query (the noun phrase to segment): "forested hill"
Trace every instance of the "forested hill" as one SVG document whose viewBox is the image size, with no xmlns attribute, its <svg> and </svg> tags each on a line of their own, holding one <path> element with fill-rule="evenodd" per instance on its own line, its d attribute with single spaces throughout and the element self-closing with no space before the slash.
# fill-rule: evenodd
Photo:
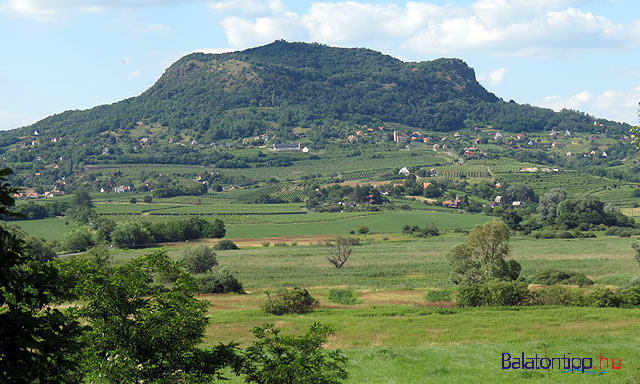
<svg viewBox="0 0 640 384">
<path fill-rule="evenodd" d="M 271 44 L 239 52 L 220 54 L 195 53 L 185 56 L 172 65 L 152 87 L 137 97 L 83 111 L 69 111 L 49 117 L 29 127 L 0 134 L 0 147 L 5 147 L 36 130 L 45 133 L 47 137 L 73 138 L 65 142 L 93 144 L 96 139 L 120 140 L 128 137 L 128 133 L 142 123 L 161 128 L 166 136 L 186 136 L 202 140 L 216 140 L 251 136 L 271 132 L 285 139 L 304 132 L 315 137 L 340 137 L 355 124 L 372 124 L 396 123 L 432 131 L 450 131 L 473 126 L 492 126 L 498 129 L 519 132 L 549 130 L 589 131 L 595 129 L 593 117 L 572 111 L 554 112 L 550 110 L 503 101 L 483 88 L 476 80 L 474 70 L 458 59 L 441 59 L 425 62 L 407 63 L 368 49 L 333 48 L 324 45 L 278 41 Z M 609 122 L 606 127 L 611 130 L 628 130 L 629 126 Z M 99 146 L 107 143 L 95 142 Z"/>
</svg>

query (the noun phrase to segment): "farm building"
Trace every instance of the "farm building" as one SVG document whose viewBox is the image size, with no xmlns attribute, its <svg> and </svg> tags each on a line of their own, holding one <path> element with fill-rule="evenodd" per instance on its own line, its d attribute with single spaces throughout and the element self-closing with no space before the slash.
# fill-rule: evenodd
<svg viewBox="0 0 640 384">
<path fill-rule="evenodd" d="M 272 149 L 276 151 L 301 151 L 301 148 L 300 143 L 292 144 L 279 143 L 277 144 L 274 143 Z"/>
</svg>

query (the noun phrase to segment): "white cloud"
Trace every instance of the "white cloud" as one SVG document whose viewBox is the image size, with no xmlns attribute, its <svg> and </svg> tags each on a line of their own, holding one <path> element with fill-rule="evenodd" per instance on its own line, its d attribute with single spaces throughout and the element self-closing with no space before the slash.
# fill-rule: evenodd
<svg viewBox="0 0 640 384">
<path fill-rule="evenodd" d="M 240 47 L 249 42 L 264 42 L 293 35 L 293 40 L 303 40 L 308 37 L 314 41 L 330 44 L 350 45 L 372 42 L 399 45 L 403 48 L 421 54 L 453 55 L 463 52 L 468 53 L 473 51 L 497 55 L 544 56 L 563 56 L 585 51 L 604 49 L 627 49 L 640 46 L 640 21 L 626 24 L 616 23 L 606 18 L 575 8 L 589 3 L 585 0 L 478 0 L 467 6 L 451 4 L 439 5 L 432 2 L 420 2 L 410 1 L 404 4 L 388 3 L 367 3 L 355 1 L 335 2 L 314 2 L 304 14 L 295 14 L 287 11 L 284 6 L 270 7 L 266 1 L 251 0 L 242 2 L 222 1 L 209 4 L 212 8 L 221 11 L 241 13 L 245 16 L 231 16 L 222 21 L 230 45 Z M 264 16 L 254 18 L 248 17 L 252 10 Z"/>
<path fill-rule="evenodd" d="M 48 22 L 56 19 L 60 14 L 68 12 L 93 13 L 103 13 L 110 9 L 117 9 L 141 7 L 168 4 L 179 2 L 186 2 L 192 0 L 95 0 L 88 2 L 84 0 L 7 0 L 6 5 L 0 7 L 0 11 L 6 11 L 32 18 L 40 22 Z"/>
<path fill-rule="evenodd" d="M 640 99 L 640 86 L 627 90 L 609 90 L 599 93 L 596 97 L 592 92 L 584 91 L 568 97 L 563 97 L 559 95 L 547 96 L 540 104 L 541 106 L 551 108 L 557 111 L 564 109 L 569 109 L 585 111 L 592 115 L 618 121 L 626 122 L 630 124 L 637 124 L 638 120 L 637 114 L 638 102 Z"/>
<path fill-rule="evenodd" d="M 208 5 L 213 11 L 218 13 L 239 12 L 245 15 L 250 15 L 267 14 L 271 13 L 276 14 L 285 12 L 286 8 L 281 0 L 272 0 L 268 1 L 260 0 L 228 0 L 222 1 L 209 2 Z"/>
<path fill-rule="evenodd" d="M 128 74 L 128 79 L 134 79 L 140 77 L 142 74 L 140 70 L 138 69 L 135 70 L 135 71 Z"/>
<path fill-rule="evenodd" d="M 507 73 L 507 68 L 502 67 L 495 70 L 491 72 L 487 75 L 486 73 L 478 73 L 477 78 L 478 82 L 482 83 L 486 83 L 489 85 L 496 86 L 502 84 L 504 80 Z"/>
<path fill-rule="evenodd" d="M 151 24 L 146 27 L 146 28 L 147 31 L 152 32 L 160 32 L 165 33 L 170 31 L 171 29 L 171 27 L 167 25 L 161 24 Z"/>
<path fill-rule="evenodd" d="M 259 17 L 252 21 L 233 16 L 223 19 L 222 24 L 226 32 L 227 39 L 233 47 L 246 47 L 264 44 L 278 39 L 299 40 L 306 34 L 301 25 L 299 16 L 292 12 L 287 12 L 273 17 Z"/>
<path fill-rule="evenodd" d="M 503 82 L 507 72 L 507 68 L 500 68 L 490 73 L 488 83 L 491 85 L 499 85 Z"/>
</svg>

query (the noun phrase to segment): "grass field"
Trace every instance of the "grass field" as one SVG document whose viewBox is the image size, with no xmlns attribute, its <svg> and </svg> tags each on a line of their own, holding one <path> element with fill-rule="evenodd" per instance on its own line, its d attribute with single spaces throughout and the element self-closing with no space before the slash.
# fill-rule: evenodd
<svg viewBox="0 0 640 384">
<path fill-rule="evenodd" d="M 427 292 L 434 287 L 452 287 L 448 280 L 450 268 L 445 256 L 447 250 L 463 241 L 463 236 L 452 234 L 431 239 L 392 243 L 377 242 L 357 247 L 347 265 L 339 272 L 324 259 L 327 249 L 319 246 L 275 247 L 218 252 L 218 260 L 241 279 L 249 295 L 206 295 L 201 297 L 211 303 L 211 322 L 207 330 L 206 345 L 234 340 L 245 346 L 251 342 L 250 328 L 266 323 L 273 323 L 283 328 L 285 334 L 300 334 L 315 321 L 331 325 L 337 330 L 327 343 L 327 348 L 341 348 L 349 358 L 349 379 L 344 383 L 603 383 L 637 383 L 640 376 L 640 309 L 540 307 L 452 309 L 453 302 L 429 302 Z M 513 257 L 522 263 L 524 275 L 530 275 L 542 269 L 551 268 L 580 271 L 602 284 L 624 283 L 639 272 L 628 239 L 603 237 L 595 239 L 553 240 L 512 239 Z M 622 359 L 623 368 L 601 374 L 565 373 L 561 370 L 501 370 L 501 353 L 561 357 L 566 353 L 573 357 L 593 358 L 596 365 L 599 354 Z M 267 290 L 294 285 L 305 286 L 320 302 L 320 308 L 310 315 L 268 316 L 259 310 Z M 344 305 L 328 302 L 328 290 L 336 287 L 357 289 L 360 304 Z M 181 250 L 175 249 L 171 252 L 177 256 Z M 242 382 L 237 378 L 232 378 L 231 383 Z"/>
<path fill-rule="evenodd" d="M 328 234 L 347 234 L 350 230 L 354 230 L 360 225 L 368 226 L 372 233 L 387 233 L 400 232 L 403 225 L 418 225 L 422 227 L 434 223 L 439 230 L 452 230 L 456 228 L 469 229 L 476 225 L 494 219 L 484 215 L 467 215 L 454 213 L 421 211 L 420 212 L 402 211 L 400 212 L 387 212 L 380 214 L 373 214 L 344 220 L 294 224 L 237 224 L 229 225 L 227 229 L 227 237 L 232 238 L 287 236 Z"/>
<path fill-rule="evenodd" d="M 349 358 L 349 378 L 346 383 L 503 383 L 521 382 L 530 383 L 566 382 L 571 383 L 634 383 L 633 379 L 639 372 L 640 349 L 636 348 L 640 340 L 640 309 L 565 308 L 553 307 L 498 309 L 464 309 L 429 307 L 422 303 L 402 303 L 402 298 L 416 293 L 424 298 L 424 292 L 404 291 L 374 292 L 395 299 L 396 305 L 377 305 L 365 304 L 353 306 L 329 305 L 321 300 L 321 308 L 310 315 L 269 316 L 259 312 L 257 295 L 237 296 L 212 296 L 206 297 L 214 306 L 211 311 L 211 324 L 207 330 L 207 345 L 234 340 L 246 346 L 252 339 L 247 329 L 269 322 L 284 328 L 285 334 L 300 334 L 315 321 L 331 325 L 338 331 L 327 342 L 327 348 L 341 348 Z M 524 352 L 526 356 L 569 357 L 592 358 L 597 369 L 600 355 L 608 357 L 622 358 L 622 369 L 605 371 L 606 376 L 584 373 L 565 373 L 561 370 L 501 370 L 502 352 L 517 356 Z M 231 303 L 229 301 L 245 301 L 244 305 Z M 236 378 L 232 383 L 242 382 Z"/>
<path fill-rule="evenodd" d="M 54 240 L 61 241 L 66 232 L 69 232 L 79 227 L 71 220 L 60 218 L 46 218 L 48 219 L 15 221 L 10 223 L 16 225 L 29 234 L 38 237 L 43 238 L 48 241 Z"/>
<path fill-rule="evenodd" d="M 248 295 L 203 295 L 199 297 L 210 303 L 210 323 L 206 330 L 204 346 L 234 341 L 245 347 L 252 342 L 251 328 L 273 322 L 287 334 L 301 334 L 314 322 L 332 325 L 336 332 L 326 343 L 327 348 L 341 348 L 349 359 L 347 384 L 386 383 L 408 384 L 419 383 L 640 383 L 640 309 L 563 307 L 455 308 L 454 300 L 431 301 L 428 292 L 439 289 L 456 290 L 449 278 L 451 268 L 446 256 L 451 248 L 463 242 L 466 234 L 453 232 L 456 228 L 469 229 L 494 217 L 443 211 L 412 210 L 376 212 L 231 215 L 226 237 L 237 241 L 240 250 L 217 251 L 217 261 L 242 282 Z M 628 238 L 602 236 L 589 239 L 552 239 L 538 240 L 526 237 L 511 238 L 512 257 L 522 264 L 522 277 L 550 268 L 581 272 L 601 286 L 618 287 L 640 273 Z M 561 357 L 564 353 L 576 357 L 595 359 L 600 355 L 622 359 L 622 370 L 609 370 L 603 374 L 565 373 L 561 370 L 502 370 L 501 357 L 504 352 L 513 355 Z M 293 286 L 306 287 L 321 304 L 312 314 L 276 316 L 264 314 L 260 308 L 266 298 L 265 292 Z M 367 225 L 372 233 L 358 236 L 363 244 L 356 247 L 344 268 L 338 270 L 325 259 L 330 251 L 323 243 L 337 235 L 346 235 L 360 225 Z M 15 222 L 29 232 L 50 239 L 62 239 L 63 233 L 75 227 L 62 219 Z M 436 238 L 420 239 L 399 233 L 403 225 L 426 225 L 434 223 L 444 233 Z M 328 298 L 329 290 L 337 288 L 355 290 L 358 303 L 350 305 L 331 303 Z M 173 259 L 181 259 L 185 246 L 216 243 L 216 239 L 169 244 L 164 247 Z M 128 250 L 116 249 L 110 252 L 118 265 L 152 250 L 148 249 Z M 190 203 L 192 198 L 161 199 L 146 206 L 201 208 Z M 140 212 L 126 211 L 146 205 L 122 203 L 120 219 L 140 218 Z M 207 197 L 201 202 L 212 209 L 222 206 L 256 206 L 251 204 L 234 204 Z M 242 378 L 230 377 L 229 383 L 242 383 Z M 418 202 L 409 202 L 417 207 L 427 207 Z M 162 220 L 162 216 L 153 216 L 153 220 Z M 245 218 L 253 223 L 240 222 Z"/>
</svg>

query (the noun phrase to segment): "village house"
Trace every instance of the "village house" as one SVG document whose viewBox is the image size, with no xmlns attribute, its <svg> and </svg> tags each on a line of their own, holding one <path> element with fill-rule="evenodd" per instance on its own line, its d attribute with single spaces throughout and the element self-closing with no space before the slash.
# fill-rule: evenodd
<svg viewBox="0 0 640 384">
<path fill-rule="evenodd" d="M 279 143 L 277 144 L 274 143 L 272 149 L 276 151 L 301 151 L 301 146 L 299 142 L 298 143 L 292 144 Z"/>
<path fill-rule="evenodd" d="M 406 167 L 402 167 L 398 172 L 398 174 L 405 176 L 408 176 L 410 173 L 409 169 L 405 166 Z"/>
<path fill-rule="evenodd" d="M 114 187 L 114 192 L 119 193 L 129 192 L 131 191 L 131 187 L 130 186 L 126 186 L 122 185 L 120 186 Z"/>
<path fill-rule="evenodd" d="M 409 140 L 409 136 L 402 134 L 401 134 L 396 131 L 394 131 L 393 134 L 393 142 L 398 143 L 404 143 Z"/>
</svg>

